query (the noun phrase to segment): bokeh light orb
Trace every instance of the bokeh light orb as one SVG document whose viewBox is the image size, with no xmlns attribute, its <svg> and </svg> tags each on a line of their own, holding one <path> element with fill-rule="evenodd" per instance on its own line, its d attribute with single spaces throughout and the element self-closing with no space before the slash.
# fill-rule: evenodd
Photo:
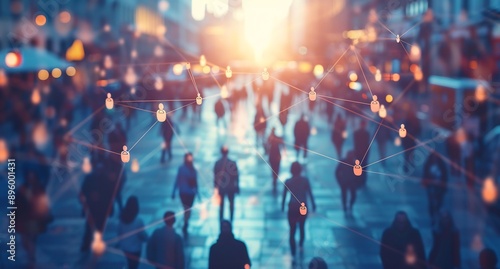
<svg viewBox="0 0 500 269">
<path fill-rule="evenodd" d="M 498 191 L 494 181 L 493 177 L 489 177 L 484 180 L 483 184 L 482 193 L 482 197 L 485 203 L 490 204 L 494 203 L 497 200 L 498 196 Z"/>
<path fill-rule="evenodd" d="M 181 75 L 183 70 L 183 68 L 182 64 L 175 64 L 173 67 L 173 73 L 176 75 Z"/>
<path fill-rule="evenodd" d="M 54 78 L 59 78 L 62 74 L 62 73 L 61 69 L 57 68 L 55 68 L 51 71 L 53 72 L 51 73 Z"/>
<path fill-rule="evenodd" d="M 45 16 L 41 14 L 40 14 L 35 17 L 35 24 L 39 26 L 41 26 L 45 25 L 47 20 Z"/>
<path fill-rule="evenodd" d="M 43 69 L 38 72 L 38 76 L 39 80 L 42 80 L 43 81 L 48 79 L 49 77 L 49 72 L 46 70 Z"/>
<path fill-rule="evenodd" d="M 76 73 L 76 68 L 72 66 L 69 66 L 66 70 L 66 74 L 71 77 L 72 75 L 73 77 Z"/>
<path fill-rule="evenodd" d="M 385 99 L 387 103 L 391 103 L 393 100 L 393 96 L 391 94 L 387 94 L 385 98 Z"/>
<path fill-rule="evenodd" d="M 67 11 L 63 11 L 59 13 L 59 21 L 62 23 L 69 23 L 71 20 L 71 14 Z"/>
<path fill-rule="evenodd" d="M 162 12 L 164 12 L 168 10 L 169 8 L 169 2 L 165 0 L 162 0 L 158 2 L 158 9 Z"/>
<path fill-rule="evenodd" d="M 6 66 L 12 68 L 20 66 L 22 62 L 22 56 L 20 52 L 16 50 L 15 50 L 6 54 L 5 58 L 5 62 Z"/>
</svg>

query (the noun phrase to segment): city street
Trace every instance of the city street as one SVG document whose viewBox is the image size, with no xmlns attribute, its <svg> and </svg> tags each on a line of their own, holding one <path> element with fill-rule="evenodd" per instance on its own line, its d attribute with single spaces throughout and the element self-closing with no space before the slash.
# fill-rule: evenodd
<svg viewBox="0 0 500 269">
<path fill-rule="evenodd" d="M 185 242 L 185 251 L 188 258 L 188 268 L 207 268 L 209 247 L 216 241 L 219 233 L 218 206 L 213 199 L 213 165 L 219 157 L 219 149 L 222 144 L 229 145 L 231 159 L 236 160 L 239 168 L 241 193 L 236 199 L 234 235 L 246 243 L 250 254 L 253 268 L 293 268 L 288 241 L 288 227 L 285 213 L 280 211 L 282 185 L 278 187 L 279 195 L 273 196 L 271 189 L 271 171 L 261 146 L 256 149 L 254 142 L 248 143 L 240 141 L 255 141 L 254 132 L 249 122 L 254 112 L 252 107 L 241 102 L 231 120 L 228 133 L 215 127 L 215 115 L 212 110 L 215 98 L 204 100 L 201 123 L 188 117 L 180 127 L 180 135 L 174 137 L 173 160 L 163 165 L 159 162 L 162 140 L 159 135 L 159 125 L 150 130 L 131 152 L 132 157 L 139 160 L 140 168 L 137 173 L 131 172 L 130 163 L 125 166 L 127 179 L 123 193 L 124 200 L 130 195 L 138 195 L 140 206 L 140 216 L 149 227 L 148 234 L 161 225 L 162 214 L 169 209 L 178 212 L 176 225 L 177 231 L 181 235 L 182 219 L 182 208 L 179 199 L 171 200 L 170 196 L 177 169 L 186 150 L 193 152 L 195 166 L 198 170 L 201 200 L 195 200 L 188 238 Z M 295 268 L 304 268 L 313 256 L 323 257 L 331 268 L 382 268 L 379 257 L 379 243 L 383 230 L 391 224 L 397 210 L 403 210 L 407 212 L 413 225 L 421 231 L 427 254 L 432 243 L 431 224 L 427 209 L 426 195 L 418 179 L 419 172 L 403 181 L 378 174 L 369 174 L 367 186 L 361 189 L 351 218 L 344 216 L 340 201 L 340 190 L 333 174 L 338 162 L 328 158 L 339 159 L 329 141 L 330 129 L 325 118 L 311 113 L 311 125 L 318 132 L 310 138 L 310 153 L 306 160 L 300 157 L 299 161 L 305 164 L 305 175 L 310 179 L 318 209 L 306 220 L 306 243 Z M 78 268 L 87 262 L 86 257 L 78 252 L 84 228 L 84 220 L 78 198 L 78 194 L 83 175 L 76 171 L 71 178 L 60 179 L 53 177 L 48 189 L 52 204 L 55 218 L 47 233 L 40 236 L 37 245 L 38 268 Z M 480 214 L 482 204 L 478 197 L 467 196 L 465 184 L 453 178 L 443 207 L 451 209 L 461 236 L 463 268 L 473 268 L 477 263 L 478 250 L 483 246 L 498 247 L 497 241 L 498 235 Z M 284 139 L 288 145 L 281 166 L 280 179 L 285 180 L 290 177 L 289 169 L 291 162 L 296 160 L 292 144 L 293 125 L 307 103 L 292 108 Z M 138 111 L 127 133 L 130 144 L 138 140 L 155 121 L 147 112 Z M 123 255 L 113 244 L 109 244 L 106 253 L 98 262 L 97 268 L 122 268 L 126 265 Z M 397 174 L 402 155 L 397 155 L 385 161 L 386 168 L 380 163 L 371 166 L 369 171 L 391 174 Z M 115 205 L 115 214 L 109 219 L 104 236 L 105 241 L 116 238 L 117 217 Z M 373 143 L 366 163 L 372 163 L 380 159 L 376 143 Z M 403 148 L 391 145 L 387 155 L 401 152 Z M 348 138 L 344 146 L 344 153 L 352 147 L 353 140 Z M 278 126 L 277 117 L 271 117 L 269 123 Z M 179 111 L 174 118 L 174 122 L 181 122 Z M 374 133 L 376 125 L 370 124 L 370 133 Z M 145 263 L 139 268 L 150 268 Z M 82 132 L 77 130 L 75 136 Z"/>
</svg>

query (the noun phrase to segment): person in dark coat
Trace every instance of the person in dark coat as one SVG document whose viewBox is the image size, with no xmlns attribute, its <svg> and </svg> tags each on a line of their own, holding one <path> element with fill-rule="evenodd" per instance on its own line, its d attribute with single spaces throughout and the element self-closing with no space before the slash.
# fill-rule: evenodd
<svg viewBox="0 0 500 269">
<path fill-rule="evenodd" d="M 162 150 L 162 153 L 160 162 L 163 163 L 165 162 L 165 153 L 168 152 L 169 158 L 169 162 L 172 158 L 172 140 L 175 133 L 175 132 L 179 133 L 179 130 L 177 126 L 172 120 L 172 119 L 168 114 L 166 120 L 166 121 L 162 123 L 161 128 L 161 134 L 163 138 L 164 142 L 164 146 Z"/>
<path fill-rule="evenodd" d="M 111 151 L 117 153 L 121 153 L 122 149 L 123 146 L 127 144 L 127 138 L 125 130 L 123 128 L 121 123 L 117 123 L 114 129 L 108 135 L 108 143 Z M 115 155 L 119 157 L 117 158 L 120 159 L 120 155 Z"/>
<path fill-rule="evenodd" d="M 275 128 L 273 128 L 269 137 L 268 138 L 267 145 L 269 156 L 269 162 L 272 170 L 273 186 L 273 191 L 275 194 L 277 190 L 276 188 L 278 176 L 280 171 L 281 155 L 281 150 L 284 146 L 284 144 L 283 139 L 275 134 Z"/>
<path fill-rule="evenodd" d="M 185 269 L 185 257 L 183 245 L 183 241 L 180 235 L 176 233 L 173 227 L 175 220 L 175 212 L 169 211 L 164 214 L 165 227 L 156 229 L 148 240 L 146 251 L 148 261 L 158 268 Z"/>
<path fill-rule="evenodd" d="M 237 165 L 234 161 L 228 158 L 229 151 L 227 146 L 222 146 L 221 151 L 222 157 L 216 163 L 214 167 L 214 186 L 218 191 L 220 198 L 220 219 L 222 222 L 224 210 L 224 200 L 227 195 L 229 202 L 230 214 L 230 218 L 232 222 L 234 215 L 234 202 L 235 194 L 239 194 L 239 175 Z"/>
<path fill-rule="evenodd" d="M 306 116 L 303 114 L 300 119 L 296 122 L 294 129 L 294 136 L 295 140 L 294 147 L 296 151 L 297 155 L 297 159 L 298 158 L 300 154 L 300 153 L 301 148 L 304 152 L 303 156 L 306 158 L 307 156 L 307 152 L 308 148 L 307 145 L 308 139 L 310 135 L 310 126 Z"/>
<path fill-rule="evenodd" d="M 375 137 L 375 141 L 377 144 L 380 155 L 380 159 L 386 158 L 387 156 L 387 144 L 393 140 L 394 138 L 394 132 L 390 129 L 384 126 L 380 126 L 380 127 L 376 136 Z M 381 162 L 383 163 L 381 164 L 385 166 L 385 162 Z"/>
<path fill-rule="evenodd" d="M 339 185 L 341 189 L 341 196 L 344 213 L 348 213 L 348 209 L 351 212 L 357 196 L 357 190 L 362 184 L 366 173 L 359 176 L 354 175 L 352 167 L 348 165 L 344 164 L 345 163 L 354 163 L 355 156 L 354 151 L 349 151 L 342 163 L 339 163 L 335 172 L 335 176 Z M 350 198 L 349 205 L 347 205 L 347 196 L 350 192 Z"/>
<path fill-rule="evenodd" d="M 86 225 L 81 247 L 81 251 L 86 252 L 90 250 L 90 246 L 93 236 L 94 231 L 103 232 L 106 220 L 112 213 L 113 207 L 112 208 L 114 187 L 111 181 L 106 177 L 109 177 L 109 173 L 104 164 L 99 164 L 90 174 L 86 176 L 83 182 L 79 196 L 80 201 L 83 207 L 86 218 Z"/>
<path fill-rule="evenodd" d="M 445 162 L 433 151 L 428 157 L 424 165 L 424 169 L 423 173 L 422 184 L 426 189 L 428 197 L 429 209 L 429 213 L 434 224 L 435 218 L 442 206 L 444 198 L 447 188 L 447 179 L 448 181 L 447 168 Z"/>
<path fill-rule="evenodd" d="M 337 116 L 334 121 L 334 125 L 332 129 L 331 138 L 331 140 L 336 150 L 337 154 L 338 157 L 342 156 L 342 147 L 345 139 L 343 135 L 343 134 L 346 130 L 347 125 L 346 121 L 341 115 L 337 115 Z"/>
<path fill-rule="evenodd" d="M 232 227 L 230 222 L 224 219 L 221 223 L 221 232 L 217 241 L 210 247 L 209 258 L 209 264 L 208 269 L 224 269 L 228 268 L 235 269 L 247 269 L 251 267 L 251 263 L 245 243 L 239 240 L 235 239 L 234 235 L 232 232 Z"/>
<path fill-rule="evenodd" d="M 254 124 L 253 126 L 256 133 L 256 147 L 260 143 L 264 144 L 264 136 L 267 126 L 266 116 L 262 106 L 263 105 L 258 103 L 256 108 L 256 112 L 254 120 Z M 259 102 L 259 100 L 256 101 Z"/>
<path fill-rule="evenodd" d="M 301 176 L 302 166 L 297 161 L 291 164 L 291 170 L 292 178 L 286 180 L 283 192 L 282 205 L 282 211 L 284 211 L 286 197 L 288 190 L 292 194 L 288 204 L 288 220 L 290 228 L 290 238 L 289 238 L 291 253 L 294 257 L 296 253 L 296 245 L 295 236 L 297 225 L 298 224 L 300 232 L 300 238 L 299 245 L 300 251 L 303 251 L 303 246 L 305 238 L 305 222 L 308 214 L 301 214 L 301 210 L 302 202 L 305 206 L 308 196 L 311 200 L 312 208 L 314 213 L 316 210 L 316 206 L 315 201 L 309 181 L 306 177 Z"/>
<path fill-rule="evenodd" d="M 226 122 L 224 118 L 226 110 L 224 103 L 224 100 L 221 98 L 218 99 L 214 106 L 215 113 L 217 118 L 216 121 L 216 125 L 219 126 L 219 122 L 222 121 L 223 126 L 226 127 L 227 126 Z"/>
<path fill-rule="evenodd" d="M 191 207 L 193 206 L 195 197 L 197 195 L 199 196 L 198 190 L 197 177 L 197 172 L 193 164 L 193 157 L 191 153 L 186 153 L 184 157 L 184 163 L 179 167 L 175 183 L 173 188 L 172 195 L 173 200 L 178 189 L 180 197 L 184 210 L 184 222 L 183 231 L 184 235 L 187 235 L 188 225 L 191 213 Z"/>
<path fill-rule="evenodd" d="M 429 263 L 431 268 L 450 269 L 461 268 L 460 240 L 459 233 L 449 212 L 443 212 L 440 217 L 438 228 L 433 231 L 433 243 L 429 257 Z"/>
<path fill-rule="evenodd" d="M 279 120 L 283 127 L 285 127 L 288 120 L 288 116 L 289 112 L 288 108 L 291 106 L 292 100 L 292 95 L 289 93 L 282 92 L 280 99 L 280 105 L 279 112 L 280 110 L 279 116 Z"/>
<path fill-rule="evenodd" d="M 363 167 L 369 154 L 368 151 L 370 143 L 371 138 L 370 133 L 366 130 L 367 125 L 366 121 L 362 120 L 360 126 L 360 128 L 353 133 L 354 143 L 354 148 L 355 158 L 359 160 L 361 162 L 360 165 Z M 366 159 L 362 162 L 361 161 L 364 159 Z"/>
<path fill-rule="evenodd" d="M 380 255 L 384 269 L 422 269 L 426 268 L 425 253 L 423 242 L 419 231 L 412 226 L 405 212 L 399 210 L 396 215 L 392 225 L 383 232 L 380 250 Z"/>
<path fill-rule="evenodd" d="M 496 254 L 493 250 L 489 248 L 485 248 L 480 252 L 479 257 L 479 261 L 480 269 L 497 269 L 497 267 L 498 259 Z"/>
</svg>

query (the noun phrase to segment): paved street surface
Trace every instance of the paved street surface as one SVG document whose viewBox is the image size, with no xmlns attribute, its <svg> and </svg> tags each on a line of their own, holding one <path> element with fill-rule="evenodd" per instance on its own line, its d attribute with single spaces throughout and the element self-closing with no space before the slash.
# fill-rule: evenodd
<svg viewBox="0 0 500 269">
<path fill-rule="evenodd" d="M 397 210 L 407 211 L 413 225 L 421 231 L 427 254 L 432 244 L 431 223 L 427 209 L 427 197 L 418 180 L 419 172 L 405 180 L 396 180 L 380 174 L 369 173 L 367 186 L 359 191 L 352 218 L 344 216 L 340 201 L 340 189 L 333 175 L 337 165 L 336 161 L 311 152 L 306 159 L 299 158 L 306 166 L 305 173 L 311 182 L 317 205 L 317 212 L 310 215 L 306 222 L 306 240 L 303 253 L 293 267 L 288 242 L 288 225 L 285 213 L 280 211 L 282 184 L 276 197 L 272 193 L 271 170 L 260 156 L 267 160 L 260 145 L 256 151 L 254 132 L 252 127 L 254 108 L 242 103 L 235 114 L 226 118 L 231 121 L 229 132 L 224 132 L 216 127 L 213 106 L 216 98 L 204 100 L 201 123 L 189 118 L 180 120 L 181 113 L 175 113 L 176 122 L 182 122 L 179 135 L 174 137 L 174 159 L 170 162 L 160 165 L 160 154 L 162 141 L 158 124 L 143 138 L 131 152 L 132 158 L 139 158 L 140 170 L 136 173 L 131 172 L 130 163 L 126 167 L 127 180 L 123 194 L 124 200 L 131 194 L 138 196 L 140 203 L 140 216 L 149 227 L 148 234 L 164 223 L 158 221 L 168 209 L 179 212 L 175 226 L 181 234 L 182 220 L 182 207 L 179 199 L 171 200 L 170 196 L 177 169 L 182 161 L 185 150 L 193 151 L 202 199 L 195 202 L 185 251 L 188 258 L 188 268 L 196 269 L 207 268 L 210 245 L 215 242 L 219 234 L 218 215 L 218 206 L 212 202 L 213 187 L 212 168 L 219 155 L 219 147 L 224 143 L 230 146 L 230 158 L 237 160 L 241 175 L 240 180 L 241 193 L 236 199 L 236 212 L 233 226 L 235 236 L 246 243 L 251 256 L 252 268 L 306 268 L 313 255 L 323 257 L 331 268 L 366 269 L 382 268 L 379 256 L 379 243 L 383 230 L 391 224 Z M 52 180 L 49 188 L 55 219 L 48 232 L 39 237 L 37 258 L 41 268 L 81 268 L 86 260 L 79 250 L 84 228 L 84 222 L 77 196 L 83 177 L 81 173 L 73 173 L 72 177 Z M 485 220 L 479 198 L 468 200 L 463 182 L 451 177 L 449 191 L 446 196 L 445 208 L 451 208 L 461 235 L 463 268 L 476 268 L 478 251 L 484 246 L 496 247 L 498 254 L 499 237 Z M 311 124 L 316 130 L 309 143 L 310 150 L 339 160 L 330 141 L 330 128 L 324 117 L 312 115 Z M 138 110 L 128 133 L 128 143 L 132 144 L 139 139 L 154 122 L 154 117 Z M 111 269 L 125 267 L 125 259 L 115 244 L 110 244 L 106 253 L 98 262 L 96 268 Z M 382 173 L 399 174 L 399 166 L 402 162 L 402 154 L 384 161 L 385 167 L 380 163 L 370 166 L 368 170 Z M 286 143 L 293 143 L 293 125 L 308 102 L 292 108 L 285 134 Z M 282 162 L 280 176 L 283 181 L 290 177 L 290 164 L 296 160 L 293 148 L 288 146 L 286 156 Z M 115 214 L 109 219 L 104 236 L 106 240 L 115 238 L 118 219 L 115 207 Z M 377 144 L 373 143 L 366 163 L 372 163 L 380 159 Z M 344 146 L 344 153 L 354 146 L 350 135 Z M 402 151 L 402 147 L 390 145 L 388 155 Z M 19 267 L 24 254 L 18 241 Z M 268 125 L 278 125 L 277 117 L 272 117 Z M 370 123 L 372 135 L 377 125 Z M 152 268 L 143 262 L 139 268 Z M 435 144 L 438 149 L 442 149 L 442 144 Z M 348 131 L 352 135 L 352 125 Z"/>
</svg>

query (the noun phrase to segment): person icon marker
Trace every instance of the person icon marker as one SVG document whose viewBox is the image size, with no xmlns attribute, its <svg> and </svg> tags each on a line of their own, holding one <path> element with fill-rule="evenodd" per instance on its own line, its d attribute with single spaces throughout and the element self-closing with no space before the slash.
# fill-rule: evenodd
<svg viewBox="0 0 500 269">
<path fill-rule="evenodd" d="M 378 110 L 379 115 L 381 118 L 385 118 L 387 115 L 387 110 L 386 110 L 384 105 L 381 105 L 380 108 L 379 112 Z"/>
<path fill-rule="evenodd" d="M 399 130 L 399 135 L 401 138 L 405 138 L 407 134 L 407 132 L 405 128 L 405 125 L 403 124 L 401 124 L 401 128 Z"/>
<path fill-rule="evenodd" d="M 370 104 L 371 111 L 374 113 L 375 113 L 379 112 L 380 108 L 380 104 L 378 100 L 378 97 L 375 95 L 373 95 L 373 99 Z"/>
<path fill-rule="evenodd" d="M 157 120 L 160 122 L 164 122 L 166 119 L 166 111 L 164 110 L 164 106 L 161 102 L 159 105 L 159 108 L 156 113 Z"/>
<path fill-rule="evenodd" d="M 123 163 L 126 163 L 130 161 L 130 153 L 127 151 L 128 149 L 126 145 L 123 146 L 123 151 L 121 153 L 121 159 Z"/>
<path fill-rule="evenodd" d="M 110 110 L 113 109 L 114 106 L 114 102 L 112 98 L 111 99 L 111 94 L 109 93 L 107 93 L 107 97 L 105 102 L 106 108 Z"/>
<path fill-rule="evenodd" d="M 316 99 L 316 93 L 314 87 L 312 87 L 310 88 L 309 97 L 310 101 L 315 101 Z"/>
<path fill-rule="evenodd" d="M 201 105 L 202 103 L 202 98 L 200 94 L 201 93 L 198 93 L 196 99 L 196 101 L 197 105 Z"/>
<path fill-rule="evenodd" d="M 299 210 L 301 215 L 305 216 L 307 213 L 307 206 L 306 208 L 304 201 L 303 203 L 302 201 L 301 206 Z"/>
<path fill-rule="evenodd" d="M 268 80 L 270 76 L 268 70 L 267 72 L 267 68 L 264 68 L 264 71 L 262 73 L 262 78 L 265 82 L 266 81 Z"/>
<path fill-rule="evenodd" d="M 187 62 L 186 65 L 186 69 L 189 70 L 190 70 L 191 67 L 189 62 Z"/>
<path fill-rule="evenodd" d="M 353 168 L 354 175 L 359 176 L 361 176 L 362 172 L 362 167 L 360 166 L 360 162 L 361 161 L 357 160 L 356 159 L 355 164 Z"/>
<path fill-rule="evenodd" d="M 97 257 L 101 256 L 104 252 L 106 248 L 106 244 L 105 243 L 102 239 L 102 234 L 99 232 L 95 232 L 94 235 L 93 241 L 91 247 L 92 251 Z"/>
<path fill-rule="evenodd" d="M 226 76 L 226 78 L 231 78 L 232 76 L 232 71 L 230 67 L 231 66 L 227 66 L 227 68 L 225 72 Z"/>
<path fill-rule="evenodd" d="M 401 39 L 400 40 L 400 35 L 396 35 L 396 42 L 399 43 L 400 43 Z"/>
</svg>

